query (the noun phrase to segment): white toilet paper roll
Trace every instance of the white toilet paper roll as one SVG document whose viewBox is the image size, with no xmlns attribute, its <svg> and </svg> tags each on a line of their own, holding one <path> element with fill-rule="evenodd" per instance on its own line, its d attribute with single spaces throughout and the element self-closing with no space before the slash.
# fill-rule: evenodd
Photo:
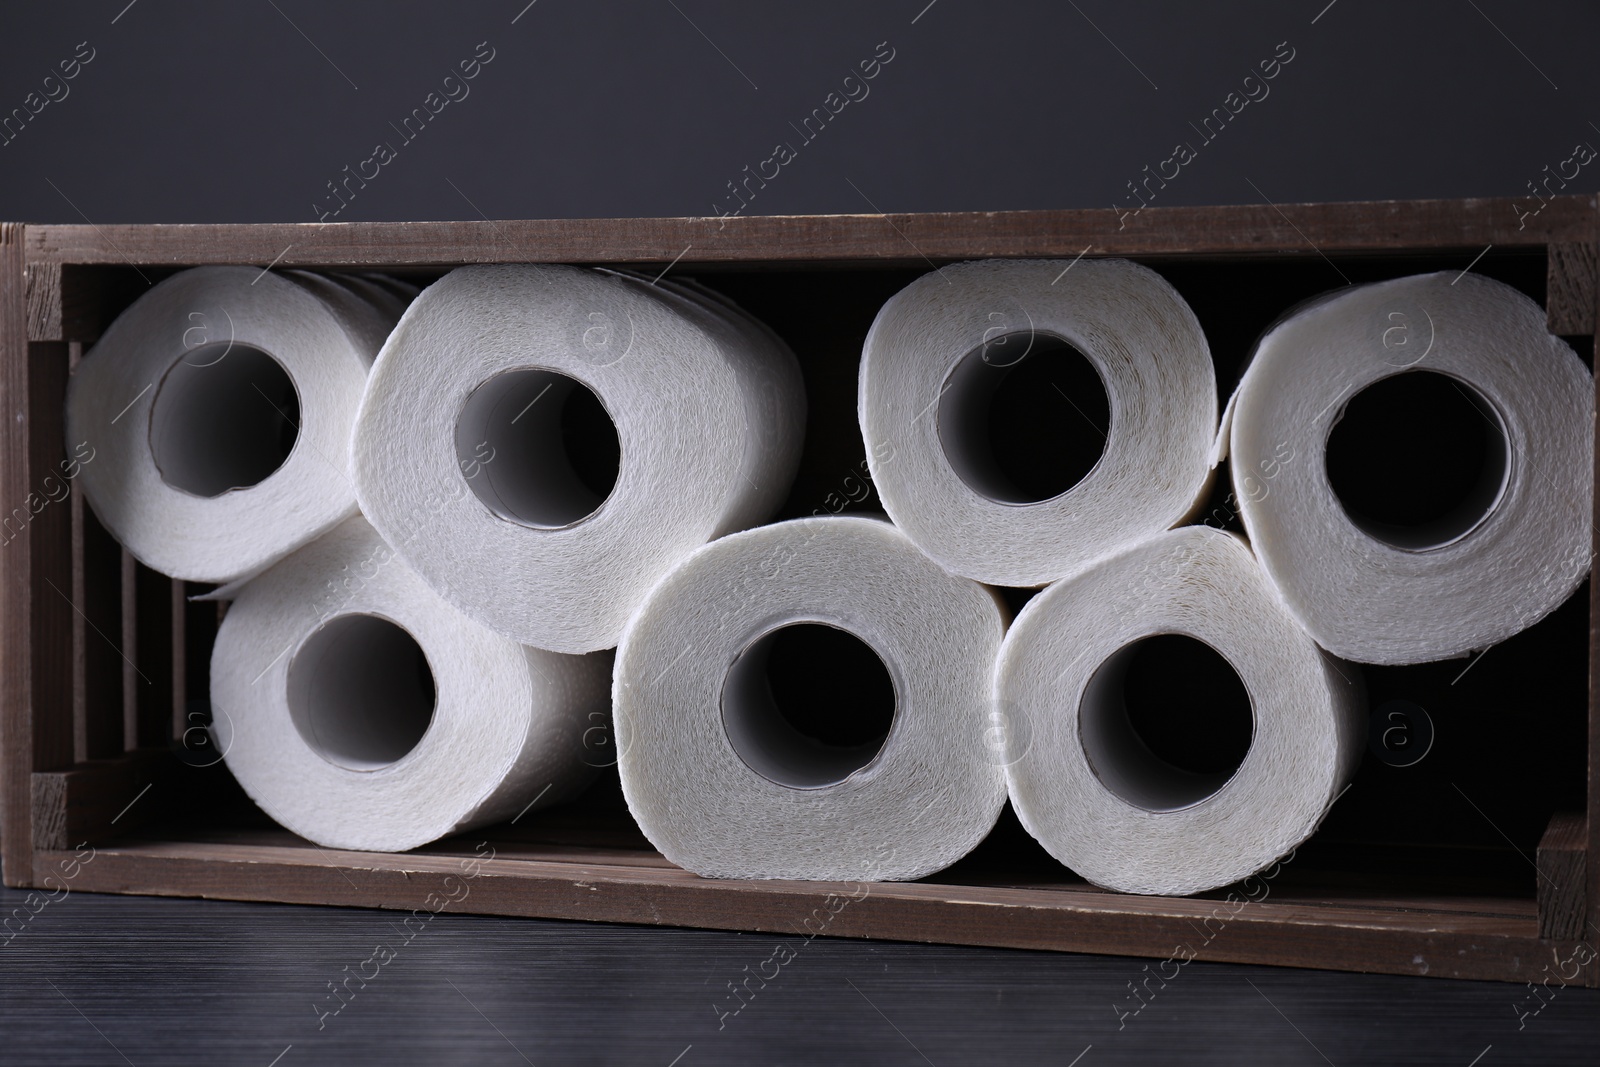
<svg viewBox="0 0 1600 1067">
<path fill-rule="evenodd" d="M 359 350 L 372 354 L 366 360 L 368 367 L 406 305 L 391 291 L 366 279 L 352 275 L 324 274 L 302 270 L 286 270 L 281 272 L 284 277 L 316 294 L 333 308 L 354 335 Z"/>
<path fill-rule="evenodd" d="M 423 292 L 408 310 L 379 356 L 357 424 L 354 453 L 358 498 L 371 522 L 444 597 L 479 621 L 528 644 L 572 653 L 612 647 L 643 595 L 674 564 L 710 538 L 760 522 L 783 500 L 797 464 L 804 423 L 804 392 L 795 357 L 776 339 L 682 295 L 623 276 L 560 266 L 508 265 L 459 268 Z M 603 450 L 563 443 L 572 403 L 588 401 L 602 438 L 615 433 L 616 470 L 582 471 L 584 461 Z"/>
<path fill-rule="evenodd" d="M 1003 632 L 1004 614 L 989 590 L 940 569 L 889 523 L 867 517 L 826 517 L 790 521 L 726 537 L 695 552 L 658 585 L 625 631 L 612 686 L 622 785 L 630 808 L 648 838 L 673 862 L 708 877 L 891 880 L 916 878 L 946 867 L 972 849 L 992 829 L 1006 795 L 998 758 L 983 744 L 991 670 Z M 817 642 L 795 658 L 781 674 L 786 643 L 808 638 Z M 853 656 L 866 662 L 858 675 L 846 669 Z M 815 703 L 796 707 L 803 685 Z M 875 685 L 881 704 L 866 700 Z"/>
<path fill-rule="evenodd" d="M 1228 440 L 1235 491 L 1252 545 L 1298 621 L 1326 648 L 1347 659 L 1388 665 L 1456 657 L 1505 639 L 1551 612 L 1583 581 L 1591 559 L 1594 389 L 1592 376 L 1569 346 L 1547 332 L 1544 312 L 1521 292 L 1479 275 L 1445 273 L 1404 278 L 1340 292 L 1293 313 L 1263 337 L 1230 405 Z M 1416 384 L 1420 373 L 1433 371 L 1446 399 L 1477 408 L 1472 421 L 1488 442 L 1483 470 L 1456 510 L 1422 526 L 1383 526 L 1346 508 L 1330 483 L 1327 459 L 1330 436 L 1355 398 L 1381 380 Z"/>
<path fill-rule="evenodd" d="M 389 315 L 391 327 L 418 293 L 417 288 L 409 283 L 385 275 L 374 273 L 351 274 L 347 273 L 337 273 L 328 276 L 350 287 Z"/>
<path fill-rule="evenodd" d="M 216 266 L 185 271 L 159 283 L 119 316 L 77 368 L 69 384 L 66 415 L 69 448 L 87 441 L 95 455 L 79 476 L 88 500 L 107 529 L 142 562 L 168 575 L 195 581 L 224 582 L 261 569 L 356 512 L 348 463 L 349 440 L 367 371 L 393 318 L 343 285 L 305 272 L 267 273 L 248 267 Z"/>
<path fill-rule="evenodd" d="M 1218 421 L 1214 369 L 1200 324 L 1182 298 L 1155 272 L 1126 260 L 1082 260 L 1071 264 L 1053 261 L 980 261 L 945 267 L 914 282 L 884 305 L 867 336 L 861 365 L 859 411 L 871 472 L 887 514 L 945 568 L 991 584 L 1041 586 L 1155 531 L 1167 529 L 1191 513 L 1210 483 L 1208 460 Z M 1110 425 L 1099 460 L 1082 479 L 1045 499 L 1016 485 L 1002 467 L 990 443 L 992 397 L 1008 377 L 1021 371 L 1040 375 L 1033 388 L 1060 392 L 1059 419 L 1087 419 L 1084 404 L 1062 389 L 1053 370 L 1068 345 L 1084 355 L 1097 372 L 1109 403 Z"/>
<path fill-rule="evenodd" d="M 1057 859 L 1096 885 L 1136 893 L 1187 894 L 1220 887 L 1259 871 L 1310 836 L 1358 763 L 1365 734 L 1363 690 L 1358 668 L 1329 658 L 1294 624 L 1241 539 L 1207 526 L 1168 531 L 1041 592 L 1019 614 L 999 655 L 995 681 L 999 707 L 1008 721 L 1006 758 L 1011 801 L 1023 825 Z M 1222 657 L 1243 682 L 1253 723 L 1248 747 L 1235 770 L 1183 770 L 1160 758 L 1131 715 L 1125 688 L 1142 639 L 1169 633 L 1200 641 Z M 1203 727 L 1225 727 L 1213 692 L 1193 691 L 1181 714 L 1209 717 Z"/>
<path fill-rule="evenodd" d="M 445 835 L 516 816 L 532 801 L 543 807 L 574 795 L 594 773 L 584 758 L 583 732 L 606 719 L 610 654 L 575 657 L 524 647 L 475 623 L 439 599 L 358 516 L 245 584 L 219 629 L 210 664 L 214 728 L 229 769 L 266 813 L 293 832 L 326 847 L 393 851 L 414 848 Z"/>
</svg>

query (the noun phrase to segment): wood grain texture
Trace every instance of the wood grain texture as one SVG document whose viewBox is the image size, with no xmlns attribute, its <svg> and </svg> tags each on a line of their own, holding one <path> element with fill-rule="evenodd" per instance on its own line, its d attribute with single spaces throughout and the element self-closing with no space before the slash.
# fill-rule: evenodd
<svg viewBox="0 0 1600 1067">
<path fill-rule="evenodd" d="M 1588 834 L 1587 818 L 1581 813 L 1567 812 L 1555 814 L 1537 848 L 1539 931 L 1541 938 L 1570 941 L 1583 939 L 1587 889 L 1586 855 Z"/>
<path fill-rule="evenodd" d="M 1524 230 L 1510 199 L 1486 199 L 1205 207 L 1153 207 L 1131 217 L 1106 209 L 828 216 L 744 216 L 725 218 L 534 220 L 458 222 L 213 225 L 30 225 L 26 232 L 28 262 L 146 266 L 246 263 L 264 267 L 439 265 L 491 262 L 679 263 L 680 268 L 740 262 L 921 264 L 979 257 L 1075 256 L 1079 254 L 1162 255 L 1318 254 L 1406 249 L 1528 248 L 1592 239 L 1594 197 L 1566 196 L 1553 198 Z"/>
<path fill-rule="evenodd" d="M 1595 313 L 1597 277 L 1597 263 L 1600 259 L 1600 251 L 1593 240 L 1554 243 L 1549 247 L 1547 265 L 1547 289 L 1546 306 L 1549 332 L 1560 335 L 1579 335 L 1592 333 L 1596 330 Z"/>
<path fill-rule="evenodd" d="M 1142 897 L 1064 886 L 1048 892 L 1002 885 L 712 881 L 660 863 L 635 863 L 624 857 L 535 848 L 471 864 L 472 846 L 456 843 L 454 850 L 394 855 L 317 848 L 278 830 L 245 842 L 153 840 L 105 846 L 79 877 L 78 888 L 126 893 L 363 906 L 417 913 L 451 899 L 471 913 L 755 931 L 788 936 L 825 935 L 1142 956 L 1160 961 L 1188 949 L 1198 959 L 1524 982 L 1550 963 L 1572 956 L 1572 943 L 1539 940 L 1532 908 L 1483 912 L 1441 910 L 1422 898 L 1388 909 L 1271 896 L 1260 901 Z M 40 867 L 53 867 L 66 853 L 39 855 Z M 1579 968 L 1588 981 L 1600 964 Z"/>
<path fill-rule="evenodd" d="M 68 848 L 68 781 L 61 773 L 35 773 L 31 783 L 32 841 L 34 850 L 63 850 Z"/>
<path fill-rule="evenodd" d="M 72 893 L 41 911 L 1 950 L 6 977 L 0 1039 L 7 1062 L 61 1067 L 246 1065 L 252 1067 L 367 1064 L 646 1065 L 821 1065 L 1065 1067 L 1196 1065 L 1382 1064 L 1386 1067 L 1465 1067 L 1491 1047 L 1476 1066 L 1588 1064 L 1600 1039 L 1600 991 L 1431 980 L 1194 961 L 1175 973 L 1139 959 L 785 935 L 763 935 L 475 916 L 448 908 L 422 925 L 400 912 Z M 0 890 L 0 916 L 28 906 L 29 893 Z M 358 971 L 366 973 L 333 1000 L 328 985 Z M 380 970 L 365 964 L 379 944 L 395 953 Z M 779 944 L 794 955 L 779 970 L 769 962 Z M 96 855 L 67 886 L 76 888 L 102 858 Z M 738 999 L 728 986 L 758 974 Z"/>
<path fill-rule="evenodd" d="M 8 884 L 23 884 L 31 878 L 32 862 L 30 811 L 34 723 L 30 688 L 32 680 L 30 546 L 27 537 L 9 538 L 0 547 L 0 662 L 0 820 L 0 872 Z M 0 223 L 0 422 L 0 508 L 25 500 L 29 483 L 29 370 L 23 245 L 24 229 L 20 224 Z"/>
<path fill-rule="evenodd" d="M 34 840 L 36 850 L 66 850 L 84 841 L 104 842 L 144 824 L 177 790 L 170 787 L 179 769 L 171 754 L 164 750 L 138 750 L 109 759 L 84 761 L 67 770 L 35 772 L 33 776 Z M 153 800 L 148 795 L 161 788 Z"/>
<path fill-rule="evenodd" d="M 26 270 L 26 290 L 27 336 L 30 341 L 57 341 L 66 339 L 63 329 L 62 302 L 62 269 L 59 263 L 38 262 L 28 264 Z"/>
<path fill-rule="evenodd" d="M 28 337 L 32 341 L 74 341 L 86 343 L 94 341 L 120 308 L 149 287 L 150 279 L 139 277 L 136 271 L 126 272 L 130 277 L 108 279 L 102 270 L 55 262 L 39 262 L 27 264 Z"/>
</svg>

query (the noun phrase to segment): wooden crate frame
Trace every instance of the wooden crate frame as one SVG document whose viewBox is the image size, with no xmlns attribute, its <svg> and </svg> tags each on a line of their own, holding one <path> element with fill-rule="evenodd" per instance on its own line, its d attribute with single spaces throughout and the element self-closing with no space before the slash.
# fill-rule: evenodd
<svg viewBox="0 0 1600 1067">
<path fill-rule="evenodd" d="M 1247 257 L 1459 252 L 1461 264 L 1488 247 L 1545 253 L 1550 330 L 1567 336 L 1597 332 L 1597 213 L 1595 197 L 1553 197 L 1532 217 L 1505 199 L 1150 209 L 1128 220 L 1110 209 L 938 214 L 548 221 L 227 225 L 0 225 L 0 390 L 5 418 L 0 451 L 0 501 L 27 509 L 0 555 L 0 853 L 6 885 L 78 888 L 93 891 L 413 909 L 603 921 L 1105 953 L 1165 958 L 1224 915 L 1228 930 L 1193 953 L 1202 959 L 1470 978 L 1600 985 L 1600 965 L 1567 970 L 1600 932 L 1600 864 L 1586 864 L 1600 833 L 1600 726 L 1595 689 L 1600 661 L 1600 604 L 1590 583 L 1587 812 L 1556 814 L 1538 846 L 1536 900 L 1434 899 L 1382 892 L 1280 896 L 1238 907 L 1214 899 L 1143 897 L 1104 892 L 1086 885 L 908 883 L 847 887 L 816 883 L 705 880 L 648 853 L 619 847 L 615 831 L 576 819 L 534 841 L 501 838 L 495 858 L 473 864 L 461 837 L 408 855 L 321 850 L 283 831 L 128 834 L 173 806 L 145 795 L 194 796 L 162 734 L 167 707 L 175 734 L 185 729 L 186 685 L 211 608 L 185 603 L 183 586 L 142 570 L 99 528 L 75 487 L 68 501 L 32 505 L 64 455 L 62 405 L 69 368 L 120 305 L 90 267 L 173 268 L 206 264 L 406 270 L 488 262 L 615 264 L 658 270 L 928 266 L 981 257 L 1124 256 L 1232 261 Z M 154 678 L 138 698 L 131 679 L 148 671 Z M 95 849 L 89 862 L 73 859 L 80 841 Z"/>
</svg>

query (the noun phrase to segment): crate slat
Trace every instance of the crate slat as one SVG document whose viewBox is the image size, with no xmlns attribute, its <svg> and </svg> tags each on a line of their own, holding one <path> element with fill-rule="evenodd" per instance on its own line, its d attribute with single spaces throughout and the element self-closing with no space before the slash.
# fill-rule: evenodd
<svg viewBox="0 0 1600 1067">
<path fill-rule="evenodd" d="M 922 265 L 928 261 L 987 257 L 1074 256 L 1091 244 L 1094 251 L 1125 255 L 1227 255 L 1281 253 L 1379 252 L 1402 248 L 1481 250 L 1487 245 L 1530 248 L 1592 239 L 1594 197 L 1558 196 L 1523 227 L 1511 199 L 1488 199 L 1149 208 L 1133 217 L 1105 209 L 826 216 L 744 216 L 724 218 L 529 220 L 482 222 L 219 224 L 178 225 L 28 226 L 28 262 L 149 266 L 248 263 L 265 267 L 443 265 L 490 262 L 668 263 L 681 256 L 680 270 L 713 263 L 769 262 L 830 264 L 864 262 Z"/>
<path fill-rule="evenodd" d="M 1528 981 L 1554 960 L 1570 957 L 1571 944 L 1538 941 L 1536 917 L 1448 912 L 1425 898 L 1388 910 L 1303 901 L 1229 904 L 1207 899 L 1138 897 L 1083 888 L 1043 892 L 1024 888 L 916 883 L 833 883 L 721 881 L 701 878 L 678 868 L 576 859 L 560 850 L 482 861 L 476 876 L 464 876 L 462 855 L 386 855 L 315 848 L 280 831 L 275 843 L 196 841 L 127 842 L 104 848 L 80 872 L 72 887 L 95 891 L 376 907 L 425 915 L 441 901 L 455 899 L 454 912 L 754 931 L 794 939 L 815 930 L 829 936 L 1131 955 L 1165 961 L 1187 947 L 1198 959 L 1460 978 Z M 72 853 L 42 853 L 40 863 L 50 867 Z"/>
</svg>

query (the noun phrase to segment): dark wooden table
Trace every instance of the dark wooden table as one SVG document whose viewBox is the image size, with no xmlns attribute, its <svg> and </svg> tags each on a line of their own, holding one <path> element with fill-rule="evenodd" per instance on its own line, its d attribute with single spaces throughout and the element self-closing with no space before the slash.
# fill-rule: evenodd
<svg viewBox="0 0 1600 1067">
<path fill-rule="evenodd" d="M 1600 991 L 1551 985 L 1539 998 L 1524 985 L 1344 974 L 1192 962 L 1164 984 L 1145 960 L 828 939 L 791 940 L 793 958 L 773 953 L 779 937 L 441 914 L 407 940 L 401 914 L 381 911 L 73 894 L 44 906 L 0 950 L 0 1062 L 8 1064 L 243 1064 L 286 1067 L 309 1063 L 616 1064 L 1003 1064 L 1220 1063 L 1477 1065 L 1592 1063 L 1600 1037 Z M 776 971 L 774 979 L 752 979 L 741 1010 L 727 984 Z M 0 912 L 26 907 L 24 892 L 0 889 Z M 344 997 L 335 1002 L 328 984 L 357 974 Z M 1147 979 L 1144 1008 L 1130 989 Z"/>
</svg>

